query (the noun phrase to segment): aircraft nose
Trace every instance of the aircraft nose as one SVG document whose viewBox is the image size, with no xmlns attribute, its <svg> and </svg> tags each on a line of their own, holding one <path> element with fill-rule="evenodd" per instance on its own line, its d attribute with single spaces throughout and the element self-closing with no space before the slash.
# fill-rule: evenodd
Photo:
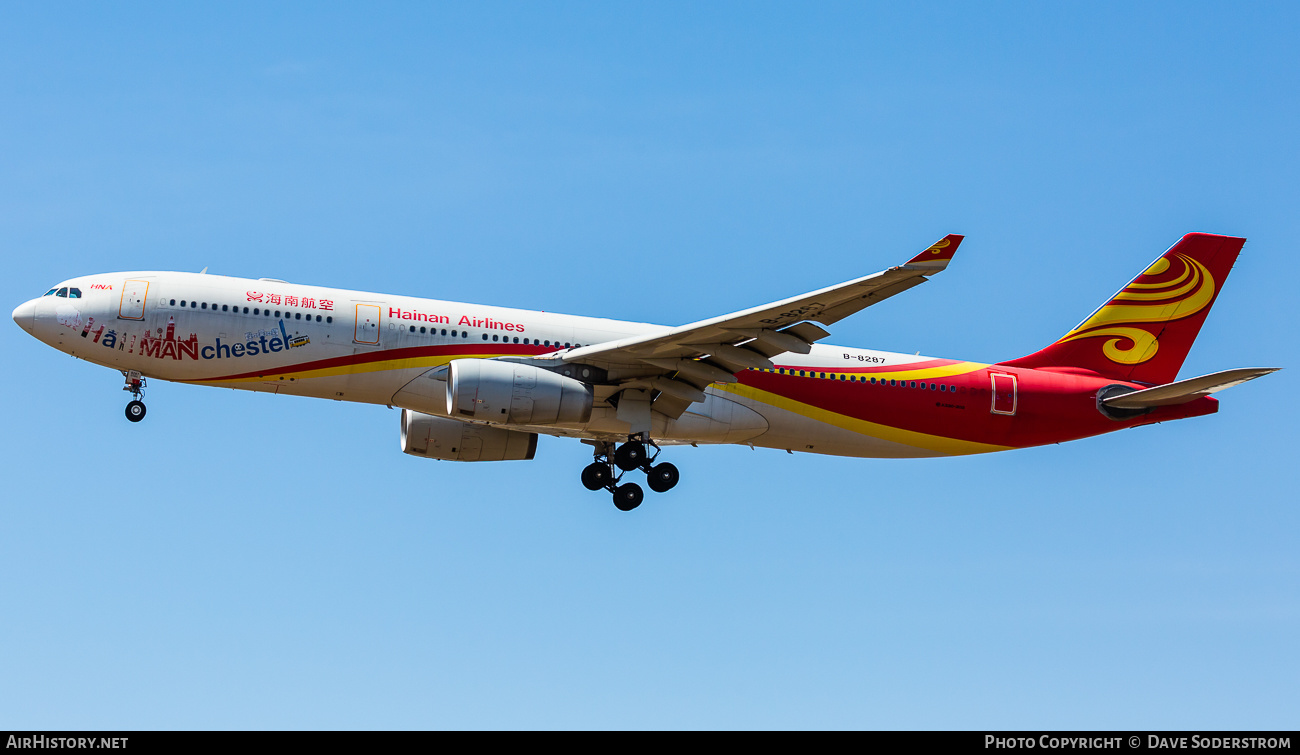
<svg viewBox="0 0 1300 755">
<path fill-rule="evenodd" d="M 20 305 L 13 311 L 12 315 L 15 322 L 22 328 L 30 333 L 34 332 L 34 327 L 36 307 L 36 301 L 32 300 Z"/>
</svg>

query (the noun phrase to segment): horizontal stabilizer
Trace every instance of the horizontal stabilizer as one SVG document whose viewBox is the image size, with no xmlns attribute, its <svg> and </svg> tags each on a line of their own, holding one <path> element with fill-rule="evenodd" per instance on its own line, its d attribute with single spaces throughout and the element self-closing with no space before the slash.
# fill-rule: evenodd
<svg viewBox="0 0 1300 755">
<path fill-rule="evenodd" d="M 1120 409 L 1137 409 L 1182 404 L 1270 373 L 1281 368 L 1240 368 L 1206 375 L 1103 399 L 1102 403 L 1109 407 Z"/>
</svg>

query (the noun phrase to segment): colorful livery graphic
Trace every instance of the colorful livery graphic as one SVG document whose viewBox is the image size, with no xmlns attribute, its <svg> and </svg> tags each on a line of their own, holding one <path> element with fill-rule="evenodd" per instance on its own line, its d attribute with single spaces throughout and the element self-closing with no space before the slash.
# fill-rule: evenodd
<svg viewBox="0 0 1300 755">
<path fill-rule="evenodd" d="M 997 364 L 952 360 L 822 344 L 828 326 L 928 279 L 949 265 L 964 237 L 950 234 L 900 266 L 800 296 L 683 326 L 672 327 L 257 280 L 174 272 L 113 273 L 76 277 L 17 307 L 12 316 L 22 328 L 54 348 L 121 372 L 132 397 L 125 414 L 133 422 L 144 418 L 143 388 L 152 379 L 387 405 L 402 409 L 400 435 L 403 453 L 458 462 L 532 459 L 539 434 L 577 438 L 592 446 L 594 459 L 580 474 L 585 488 L 610 491 L 618 508 L 629 511 L 643 502 L 643 489 L 624 476 L 643 471 L 652 490 L 665 493 L 679 482 L 677 466 L 658 459 L 664 446 L 722 443 L 856 457 L 902 458 L 975 454 L 1067 441 L 1145 424 L 1214 413 L 1219 405 L 1210 394 L 1273 371 L 1267 368 L 1237 369 L 1179 381 L 1176 376 L 1244 243 L 1244 238 L 1189 233 L 1079 325 L 1037 353 Z"/>
</svg>

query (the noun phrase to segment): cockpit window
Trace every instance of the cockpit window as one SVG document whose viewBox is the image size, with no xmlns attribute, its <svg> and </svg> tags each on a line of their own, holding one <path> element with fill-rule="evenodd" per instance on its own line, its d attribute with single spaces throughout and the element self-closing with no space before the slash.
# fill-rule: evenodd
<svg viewBox="0 0 1300 755">
<path fill-rule="evenodd" d="M 61 297 L 68 297 L 68 287 L 62 287 L 57 290 L 56 296 Z"/>
<path fill-rule="evenodd" d="M 68 298 L 81 298 L 81 289 L 73 287 L 69 289 Z"/>
<path fill-rule="evenodd" d="M 55 287 L 46 292 L 43 296 L 50 296 L 55 295 L 58 289 L 59 288 Z"/>
</svg>

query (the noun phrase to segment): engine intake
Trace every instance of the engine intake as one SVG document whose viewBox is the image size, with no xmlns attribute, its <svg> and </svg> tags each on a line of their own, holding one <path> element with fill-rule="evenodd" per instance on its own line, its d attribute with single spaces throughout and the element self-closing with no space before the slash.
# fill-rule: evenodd
<svg viewBox="0 0 1300 755">
<path fill-rule="evenodd" d="M 538 434 L 472 424 L 403 409 L 401 420 L 401 449 L 406 454 L 434 459 L 456 461 L 487 461 L 530 460 L 535 456 Z"/>
<path fill-rule="evenodd" d="M 590 417 L 594 401 L 594 390 L 586 383 L 529 365 L 481 359 L 460 359 L 451 361 L 447 386 L 447 411 L 451 417 L 506 424 L 543 425 L 562 423 L 585 423 Z"/>
</svg>

